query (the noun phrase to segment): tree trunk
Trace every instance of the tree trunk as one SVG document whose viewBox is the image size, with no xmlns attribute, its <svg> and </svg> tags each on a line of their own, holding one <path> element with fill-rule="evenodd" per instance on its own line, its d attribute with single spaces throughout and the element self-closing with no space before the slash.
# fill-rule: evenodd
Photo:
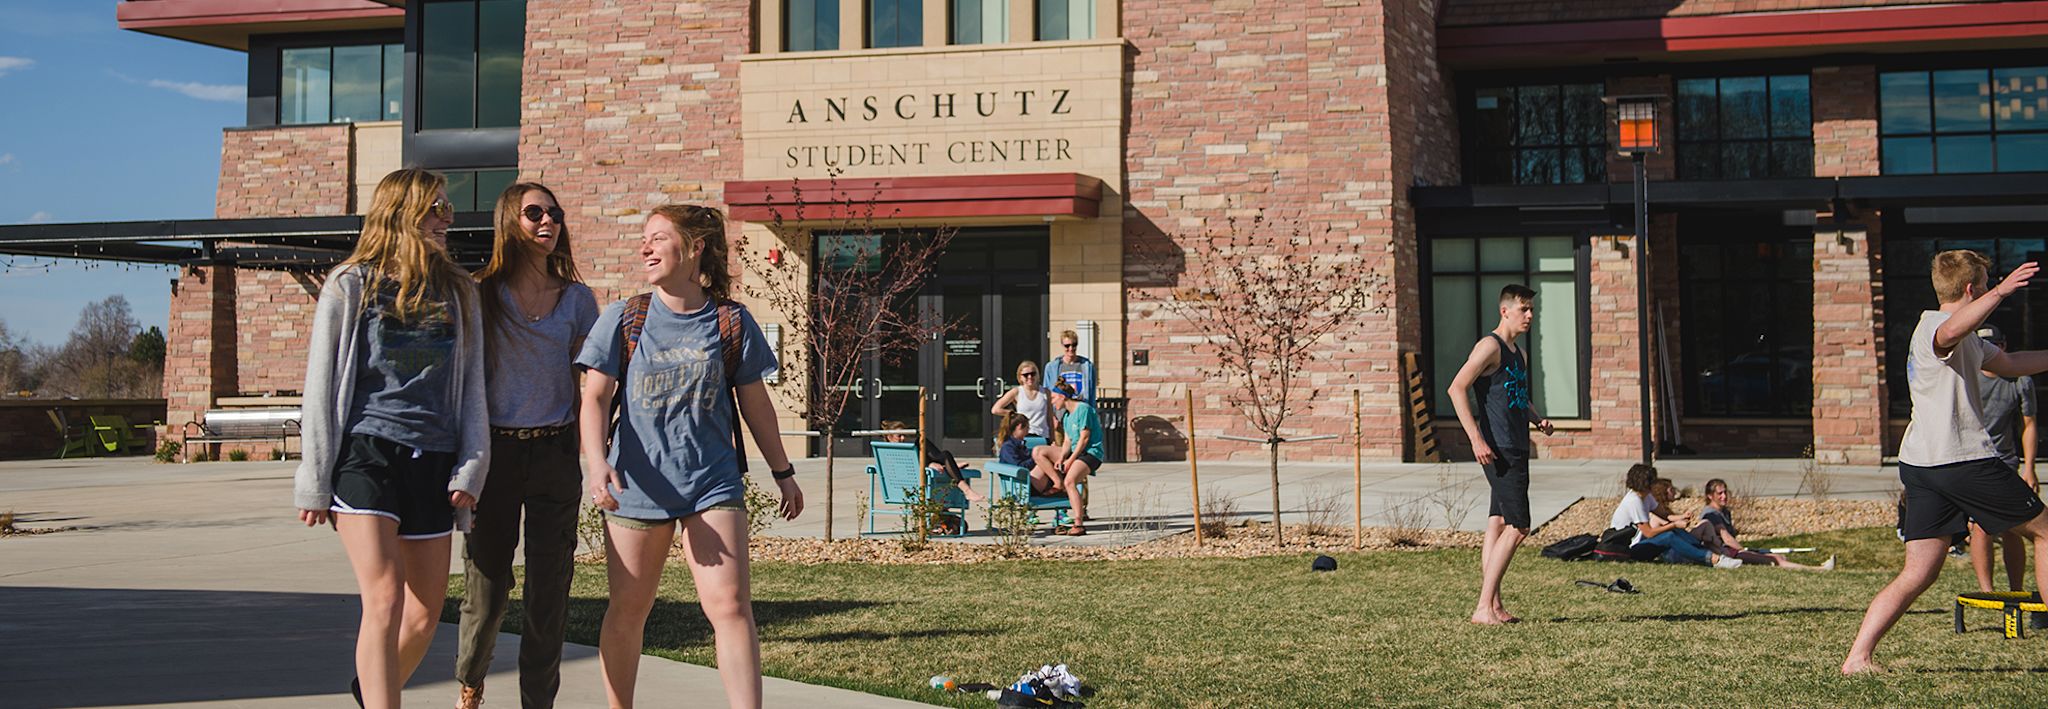
<svg viewBox="0 0 2048 709">
<path fill-rule="evenodd" d="M 828 541 L 833 540 L 834 484 L 834 466 L 835 460 L 834 449 L 829 426 L 820 437 L 824 444 L 826 461 L 825 476 L 825 498 L 824 502 L 825 526 L 824 538 Z"/>
<path fill-rule="evenodd" d="M 1277 544 L 1284 544 L 1281 526 L 1281 507 L 1279 470 L 1280 446 L 1278 442 L 1269 443 L 1269 464 L 1272 489 L 1272 512 L 1274 532 L 1274 539 Z"/>
</svg>

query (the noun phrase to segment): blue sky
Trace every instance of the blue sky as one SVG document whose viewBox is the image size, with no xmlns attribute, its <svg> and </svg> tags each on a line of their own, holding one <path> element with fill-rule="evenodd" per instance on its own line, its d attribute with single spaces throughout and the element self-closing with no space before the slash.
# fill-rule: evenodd
<svg viewBox="0 0 2048 709">
<path fill-rule="evenodd" d="M 0 3 L 0 93 L 9 99 L 0 113 L 0 220 L 0 224 L 109 221 L 212 217 L 218 177 L 221 130 L 245 122 L 246 57 L 239 52 L 118 29 L 115 18 L 116 0 L 6 0 Z M 172 269 L 75 261 L 0 257 L 0 318 L 11 333 L 54 346 L 63 342 L 85 304 L 116 294 L 125 295 L 144 327 L 166 323 Z"/>
</svg>

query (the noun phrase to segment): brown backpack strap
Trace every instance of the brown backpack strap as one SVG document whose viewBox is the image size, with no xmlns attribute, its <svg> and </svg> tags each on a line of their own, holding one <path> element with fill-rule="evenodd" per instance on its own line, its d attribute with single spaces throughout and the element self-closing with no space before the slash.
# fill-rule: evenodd
<svg viewBox="0 0 2048 709">
<path fill-rule="evenodd" d="M 718 327 L 726 386 L 733 405 L 731 426 L 735 453 L 739 471 L 744 475 L 747 471 L 746 449 L 741 432 L 741 419 L 736 379 L 738 374 L 744 337 L 743 326 L 739 305 L 730 301 L 720 301 L 717 305 Z"/>
<path fill-rule="evenodd" d="M 626 392 L 630 363 L 637 348 L 639 338 L 644 329 L 652 299 L 652 293 L 643 293 L 627 299 L 619 324 L 619 331 L 622 341 L 622 348 L 616 388 L 611 404 L 610 429 L 615 432 L 622 418 L 622 407 Z"/>
</svg>

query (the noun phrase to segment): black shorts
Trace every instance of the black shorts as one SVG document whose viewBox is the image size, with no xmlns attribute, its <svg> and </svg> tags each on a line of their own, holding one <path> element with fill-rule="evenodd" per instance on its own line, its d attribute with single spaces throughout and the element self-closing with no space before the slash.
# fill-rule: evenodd
<svg viewBox="0 0 2048 709">
<path fill-rule="evenodd" d="M 454 512 L 448 487 L 452 476 L 455 455 L 449 452 L 422 451 L 384 439 L 363 434 L 351 434 L 346 440 L 334 475 L 332 513 L 382 516 L 398 522 L 398 534 L 403 539 L 431 539 L 450 535 L 454 527 Z"/>
<path fill-rule="evenodd" d="M 1073 458 L 1086 464 L 1091 474 L 1097 471 L 1102 466 L 1102 461 L 1090 454 L 1084 452 L 1076 454 Z"/>
<path fill-rule="evenodd" d="M 1995 536 L 2030 521 L 2042 512 L 2043 504 L 2038 496 L 2012 468 L 1997 457 L 1930 467 L 1901 464 L 1899 473 L 1904 490 L 1900 530 L 1905 539 L 1948 538 L 1967 532 L 1967 523 L 1973 520 L 1989 534 Z"/>
<path fill-rule="evenodd" d="M 1484 466 L 1485 475 L 1491 489 L 1491 498 L 1488 515 L 1501 517 L 1508 526 L 1523 530 L 1529 530 L 1532 524 L 1529 496 L 1529 454 L 1525 451 L 1514 451 L 1503 449 L 1495 449 L 1496 460 L 1493 464 Z"/>
</svg>

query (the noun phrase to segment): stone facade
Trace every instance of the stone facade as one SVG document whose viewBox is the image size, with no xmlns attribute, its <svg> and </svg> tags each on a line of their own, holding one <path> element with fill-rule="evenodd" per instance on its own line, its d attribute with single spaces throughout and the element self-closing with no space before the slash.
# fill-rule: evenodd
<svg viewBox="0 0 2048 709">
<path fill-rule="evenodd" d="M 1446 26 L 1632 19 L 1643 18 L 1722 15 L 1728 14 L 1915 5 L 1958 4 L 1956 0 L 1665 0 L 1654 2 L 1639 0 L 1446 0 L 1448 4 L 1441 20 Z M 1964 2 L 1994 2 L 1998 0 L 1960 0 Z"/>
</svg>

